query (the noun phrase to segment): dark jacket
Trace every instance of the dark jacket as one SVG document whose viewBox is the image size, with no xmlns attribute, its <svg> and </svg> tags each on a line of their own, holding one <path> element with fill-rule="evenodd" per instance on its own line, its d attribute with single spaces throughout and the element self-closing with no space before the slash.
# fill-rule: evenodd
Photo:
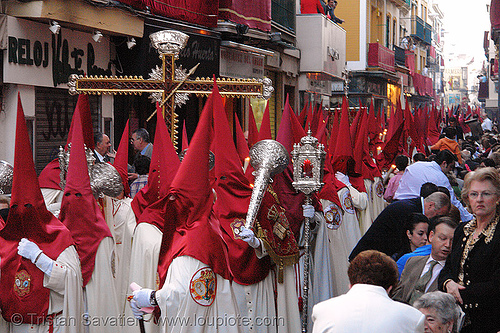
<svg viewBox="0 0 500 333">
<path fill-rule="evenodd" d="M 407 236 L 405 232 L 406 228 L 406 223 L 410 218 L 413 213 L 423 213 L 421 197 L 409 199 L 401 200 L 392 203 L 385 208 L 374 221 L 370 227 L 360 240 L 349 256 L 350 262 L 356 255 L 365 250 L 377 250 L 391 256 L 398 252 L 402 248 Z"/>
<path fill-rule="evenodd" d="M 462 309 L 469 317 L 472 324 L 468 327 L 464 327 L 463 332 L 479 332 L 484 333 L 500 331 L 500 223 L 498 223 L 492 238 L 487 244 L 483 234 L 469 253 L 464 264 L 464 283 L 466 288 L 460 292 L 463 302 Z M 440 290 L 443 290 L 443 284 L 446 280 L 451 279 L 457 283 L 461 258 L 467 239 L 464 232 L 465 222 L 456 229 L 451 252 L 443 269 L 440 274 L 438 283 Z"/>
</svg>

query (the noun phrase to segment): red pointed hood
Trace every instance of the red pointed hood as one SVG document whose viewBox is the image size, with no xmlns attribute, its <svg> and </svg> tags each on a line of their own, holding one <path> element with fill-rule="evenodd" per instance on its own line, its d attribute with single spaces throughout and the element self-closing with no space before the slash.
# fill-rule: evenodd
<svg viewBox="0 0 500 333">
<path fill-rule="evenodd" d="M 75 124 L 71 144 L 71 151 L 69 161 L 63 200 L 61 206 L 60 219 L 67 226 L 70 231 L 72 236 L 76 243 L 81 264 L 83 283 L 83 287 L 88 283 L 94 270 L 96 252 L 102 240 L 106 237 L 113 237 L 107 225 L 104 217 L 93 195 L 90 184 L 90 178 L 88 172 L 87 161 L 84 149 L 81 125 L 78 121 Z"/>
<path fill-rule="evenodd" d="M 321 104 L 318 104 L 318 107 L 314 110 L 312 119 L 311 123 L 311 127 L 312 135 L 315 136 L 316 136 L 318 130 L 319 124 L 320 119 L 322 118 L 321 113 L 322 113 Z"/>
<path fill-rule="evenodd" d="M 27 259 L 20 256 L 17 252 L 18 242 L 24 237 L 36 243 L 47 256 L 54 260 L 68 247 L 73 244 L 69 230 L 47 210 L 41 192 L 36 174 L 30 142 L 20 96 L 18 93 L 18 101 L 15 142 L 13 181 L 9 215 L 6 222 L 0 226 L 0 266 L 1 273 L 0 278 L 0 301 L 3 318 L 10 318 L 15 314 L 24 318 L 26 323 L 38 324 L 43 321 L 48 311 L 50 290 L 43 286 L 44 273 Z M 18 274 L 27 274 L 30 278 L 30 292 L 23 296 L 19 296 L 19 290 L 15 291 L 15 282 Z"/>
<path fill-rule="evenodd" d="M 440 133 L 438 126 L 438 118 L 436 110 L 435 111 L 434 107 L 430 113 L 427 132 L 427 136 L 430 145 L 434 145 L 439 139 Z"/>
<path fill-rule="evenodd" d="M 348 116 L 348 104 L 347 99 L 344 95 L 342 106 L 342 112 L 339 127 L 338 137 L 336 143 L 335 150 L 332 161 L 333 171 L 335 172 L 339 171 L 345 174 L 353 174 L 355 165 L 354 160 L 352 142 L 350 135 L 349 123 Z"/>
<path fill-rule="evenodd" d="M 309 101 L 305 101 L 303 108 L 298 118 L 298 120 L 302 127 L 304 127 L 309 103 Z"/>
<path fill-rule="evenodd" d="M 264 140 L 267 139 L 272 139 L 271 129 L 270 124 L 270 115 L 269 102 L 267 102 L 264 114 L 262 119 L 261 126 L 259 132 L 258 141 Z"/>
<path fill-rule="evenodd" d="M 144 187 L 135 195 L 131 205 L 137 219 L 138 223 L 145 222 L 154 224 L 162 230 L 163 228 L 163 222 L 159 220 L 149 213 L 144 216 L 141 216 L 147 207 L 165 196 L 174 177 L 180 165 L 180 161 L 172 143 L 162 114 L 161 109 L 157 110 L 157 121 L 156 125 L 154 146 L 151 158 L 148 180 L 148 184 Z"/>
<path fill-rule="evenodd" d="M 221 106 L 220 95 L 214 94 L 214 136 L 213 149 L 215 156 L 215 175 L 217 179 L 217 185 L 216 189 L 217 199 L 214 205 L 214 211 L 220 222 L 224 239 L 228 247 L 229 263 L 236 283 L 245 285 L 254 284 L 264 279 L 269 272 L 271 264 L 268 255 L 260 261 L 255 254 L 255 250 L 246 243 L 237 237 L 233 231 L 234 224 L 244 223 L 250 202 L 252 188 L 249 181 L 243 173 L 241 159 L 234 145 L 229 124 L 224 110 Z M 235 117 L 237 132 L 239 125 L 237 117 Z M 247 147 L 245 142 L 242 146 Z M 246 153 L 248 157 L 248 147 Z"/>
<path fill-rule="evenodd" d="M 13 179 L 9 215 L 2 230 L 0 231 L 0 235 L 3 239 L 16 241 L 19 242 L 21 238 L 25 237 L 37 243 L 42 250 L 52 259 L 56 259 L 60 252 L 73 243 L 70 234 L 64 225 L 47 210 L 41 192 L 36 174 L 31 147 L 22 106 L 21 101 L 20 94 L 18 94 L 18 104 L 16 126 L 16 134 Z"/>
<path fill-rule="evenodd" d="M 227 248 L 223 241 L 219 222 L 212 211 L 212 207 L 214 198 L 209 180 L 209 150 L 212 140 L 213 107 L 222 107 L 222 100 L 214 79 L 214 88 L 203 110 L 195 133 L 191 141 L 190 146 L 176 175 L 172 182 L 171 187 L 168 193 L 164 212 L 166 222 L 164 228 L 159 260 L 158 271 L 160 279 L 160 287 L 164 282 L 168 268 L 173 259 L 180 256 L 190 256 L 211 267 L 213 271 L 226 279 L 231 279 L 231 273 L 228 262 Z M 203 240 L 203 246 L 199 246 L 201 240 Z"/>
<path fill-rule="evenodd" d="M 66 148 L 69 142 L 70 143 L 72 138 L 75 120 L 80 120 L 83 129 L 84 143 L 90 149 L 94 149 L 94 138 L 92 121 L 88 98 L 89 95 L 79 94 L 77 102 L 68 134 Z M 62 190 L 59 184 L 60 182 L 60 171 L 58 158 L 48 163 L 46 167 L 41 172 L 39 177 L 40 187 L 53 189 Z"/>
<path fill-rule="evenodd" d="M 121 177 L 124 188 L 124 195 L 129 197 L 130 192 L 130 188 L 128 182 L 128 164 L 129 138 L 129 121 L 128 119 L 125 128 L 123 132 L 113 165 L 119 173 Z"/>
<path fill-rule="evenodd" d="M 259 135 L 252 107 L 250 103 L 249 121 L 248 132 L 248 146 L 249 148 L 253 146 L 258 140 Z"/>
</svg>

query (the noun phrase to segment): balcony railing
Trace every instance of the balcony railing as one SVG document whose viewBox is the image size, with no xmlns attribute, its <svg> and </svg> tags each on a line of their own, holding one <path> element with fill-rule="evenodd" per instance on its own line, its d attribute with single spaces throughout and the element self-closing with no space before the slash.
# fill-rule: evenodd
<svg viewBox="0 0 500 333">
<path fill-rule="evenodd" d="M 405 61 L 406 63 L 406 59 L 405 50 L 395 45 L 392 47 L 394 48 L 395 58 L 395 63 L 398 65 L 402 66 L 406 66 Z"/>
<path fill-rule="evenodd" d="M 413 16 L 412 19 L 412 36 L 417 38 L 423 42 L 429 44 L 430 46 L 432 39 L 431 37 L 432 33 L 432 27 L 427 23 L 423 21 L 423 19 L 417 16 Z"/>
<path fill-rule="evenodd" d="M 424 29 L 424 42 L 430 45 L 432 44 L 432 28 L 430 24 L 426 23 L 425 22 Z"/>
<path fill-rule="evenodd" d="M 395 72 L 395 52 L 377 43 L 370 43 L 368 53 L 368 67 L 378 67 L 386 71 Z"/>
<path fill-rule="evenodd" d="M 295 1 L 283 0 L 271 0 L 271 11 L 272 21 L 291 31 L 292 32 L 296 32 L 295 15 Z"/>
</svg>

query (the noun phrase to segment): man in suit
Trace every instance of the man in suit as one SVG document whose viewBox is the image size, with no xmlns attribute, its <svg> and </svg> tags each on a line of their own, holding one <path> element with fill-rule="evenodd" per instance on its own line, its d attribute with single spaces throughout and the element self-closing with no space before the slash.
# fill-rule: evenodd
<svg viewBox="0 0 500 333">
<path fill-rule="evenodd" d="M 365 250 L 372 249 L 380 251 L 391 256 L 401 249 L 406 237 L 405 230 L 405 222 L 408 221 L 413 213 L 419 213 L 424 214 L 427 218 L 431 218 L 435 216 L 447 214 L 450 208 L 450 201 L 447 195 L 441 192 L 435 192 L 424 198 L 419 197 L 412 199 L 400 200 L 390 204 L 382 211 L 359 241 L 349 256 L 349 261 L 353 260 L 356 255 Z"/>
<path fill-rule="evenodd" d="M 429 243 L 431 244 L 431 254 L 426 256 L 418 256 L 408 259 L 404 269 L 399 283 L 392 296 L 392 299 L 412 305 L 415 300 L 425 293 L 438 290 L 438 276 L 442 269 L 451 250 L 454 233 L 457 226 L 456 222 L 451 218 L 447 216 L 443 216 L 435 219 L 431 222 L 430 229 L 428 236 Z"/>
<path fill-rule="evenodd" d="M 95 146 L 94 151 L 95 162 L 111 162 L 111 158 L 114 158 L 115 152 L 111 153 L 110 150 L 111 145 L 109 137 L 107 135 L 100 132 L 95 132 L 94 137 L 94 142 Z"/>
<path fill-rule="evenodd" d="M 383 333 L 390 332 L 424 332 L 425 316 L 413 307 L 393 301 L 389 298 L 388 294 L 396 284 L 398 274 L 395 262 L 388 256 L 378 251 L 368 250 L 360 253 L 349 265 L 348 272 L 351 288 L 346 294 L 316 304 L 313 309 L 312 318 L 314 324 L 312 333 L 329 332 Z"/>
<path fill-rule="evenodd" d="M 133 146 L 135 151 L 137 152 L 135 156 L 134 160 L 141 155 L 149 157 L 151 160 L 153 149 L 153 145 L 150 140 L 150 136 L 148 131 L 144 128 L 139 128 L 133 132 L 130 140 Z M 133 166 L 129 166 L 129 176 L 128 174 L 129 181 L 133 181 L 137 179 L 139 175 Z"/>
</svg>

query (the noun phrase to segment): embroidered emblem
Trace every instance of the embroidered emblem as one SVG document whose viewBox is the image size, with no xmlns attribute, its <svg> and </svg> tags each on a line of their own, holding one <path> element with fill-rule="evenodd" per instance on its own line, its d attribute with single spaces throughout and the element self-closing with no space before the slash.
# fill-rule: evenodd
<svg viewBox="0 0 500 333">
<path fill-rule="evenodd" d="M 337 230 L 340 226 L 342 222 L 342 213 L 340 207 L 336 204 L 334 203 L 328 207 L 331 209 L 329 210 L 325 213 L 326 224 L 327 228 L 334 230 Z"/>
<path fill-rule="evenodd" d="M 193 300 L 198 304 L 202 306 L 210 306 L 214 302 L 216 295 L 216 278 L 215 274 L 211 268 L 207 267 L 203 267 L 196 272 L 192 277 L 190 283 L 190 293 Z"/>
<path fill-rule="evenodd" d="M 344 210 L 346 212 L 350 214 L 355 214 L 355 212 L 351 197 L 349 192 L 348 191 L 344 191 L 346 192 L 343 192 L 341 200 L 342 207 Z"/>
<path fill-rule="evenodd" d="M 111 255 L 111 269 L 113 277 L 114 278 L 116 278 L 116 260 L 115 251 L 113 251 Z"/>
<path fill-rule="evenodd" d="M 273 228 L 273 232 L 279 239 L 283 240 L 286 236 L 289 228 L 289 224 L 287 219 L 283 208 L 279 207 L 274 203 L 268 210 L 267 218 L 274 222 Z"/>
<path fill-rule="evenodd" d="M 236 239 L 241 239 L 240 232 L 241 232 L 241 228 L 243 228 L 245 223 L 245 220 L 240 218 L 236 218 L 233 222 L 231 222 L 230 226 L 233 232 L 233 238 Z"/>
<path fill-rule="evenodd" d="M 378 197 L 382 198 L 384 193 L 384 187 L 382 183 L 382 182 L 378 181 L 380 182 L 377 182 L 376 189 L 376 193 Z"/>
<path fill-rule="evenodd" d="M 30 293 L 31 281 L 31 277 L 27 271 L 26 270 L 22 270 L 18 272 L 17 272 L 14 278 L 14 290 L 19 297 L 25 296 L 29 294 Z"/>
</svg>

